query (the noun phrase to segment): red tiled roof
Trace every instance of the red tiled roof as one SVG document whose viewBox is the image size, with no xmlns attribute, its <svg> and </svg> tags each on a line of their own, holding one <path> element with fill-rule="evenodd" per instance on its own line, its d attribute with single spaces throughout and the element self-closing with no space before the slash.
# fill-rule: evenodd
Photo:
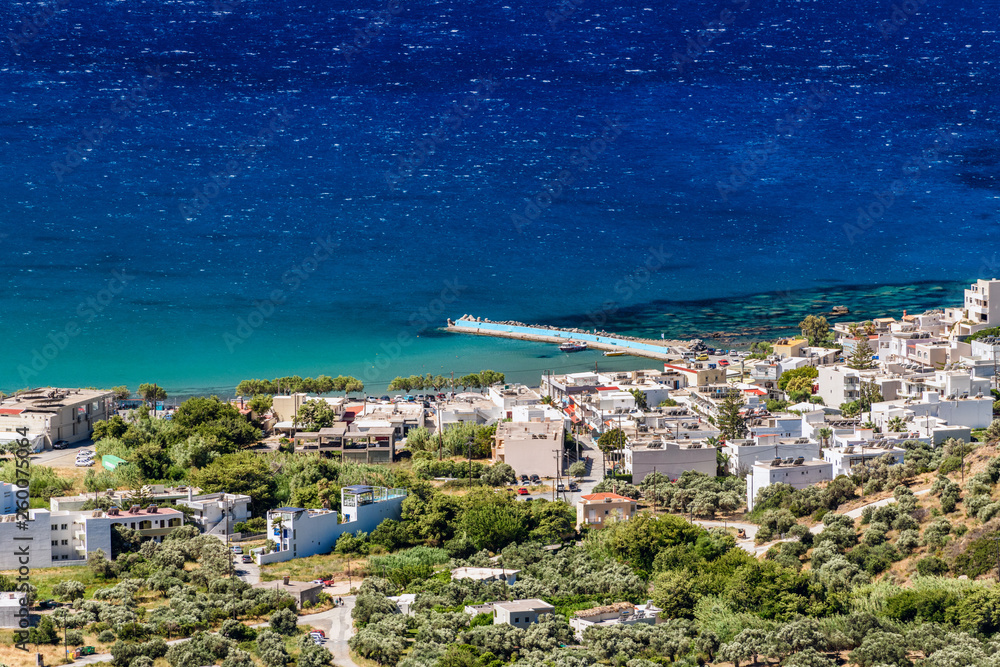
<svg viewBox="0 0 1000 667">
<path fill-rule="evenodd" d="M 0 415 L 17 415 L 23 413 L 25 410 L 25 408 L 0 408 Z"/>
<path fill-rule="evenodd" d="M 632 499 L 613 493 L 596 493 L 598 494 L 582 495 L 581 499 L 589 501 L 602 501 L 609 498 L 615 500 L 631 501 Z"/>
</svg>

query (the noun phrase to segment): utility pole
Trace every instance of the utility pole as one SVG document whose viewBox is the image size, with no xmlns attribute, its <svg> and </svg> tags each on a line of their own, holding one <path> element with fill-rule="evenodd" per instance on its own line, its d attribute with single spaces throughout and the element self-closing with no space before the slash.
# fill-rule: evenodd
<svg viewBox="0 0 1000 667">
<path fill-rule="evenodd" d="M 473 441 L 471 439 L 468 443 L 468 450 L 469 472 L 469 480 L 468 485 L 471 490 L 472 483 L 472 457 L 471 457 Z"/>
<path fill-rule="evenodd" d="M 556 473 L 555 480 L 553 483 L 552 500 L 555 501 L 556 497 L 558 483 L 560 475 L 561 461 L 560 462 L 561 456 L 561 448 L 557 448 L 552 450 L 554 457 L 556 465 Z"/>
</svg>

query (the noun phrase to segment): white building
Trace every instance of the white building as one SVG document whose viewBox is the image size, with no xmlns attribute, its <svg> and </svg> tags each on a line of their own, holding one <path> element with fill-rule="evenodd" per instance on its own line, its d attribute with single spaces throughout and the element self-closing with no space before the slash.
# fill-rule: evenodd
<svg viewBox="0 0 1000 667">
<path fill-rule="evenodd" d="M 820 443 L 806 438 L 784 439 L 777 436 L 760 436 L 751 440 L 740 440 L 727 442 L 722 451 L 729 457 L 728 468 L 731 473 L 737 474 L 742 470 L 749 470 L 756 462 L 770 462 L 777 458 L 788 459 L 796 459 L 800 457 L 807 461 L 820 458 Z"/>
<path fill-rule="evenodd" d="M 891 465 L 898 465 L 903 463 L 905 455 L 905 450 L 892 447 L 882 447 L 866 446 L 860 444 L 837 448 L 826 448 L 823 454 L 824 460 L 832 464 L 834 477 L 841 475 L 851 475 L 854 467 L 863 463 L 869 463 L 877 459 L 883 459 Z"/>
<path fill-rule="evenodd" d="M 563 421 L 547 422 L 501 422 L 497 427 L 491 459 L 496 463 L 504 462 L 512 466 L 518 475 L 538 475 L 542 477 L 554 477 L 557 470 L 561 471 L 561 464 L 563 460 L 565 431 Z"/>
<path fill-rule="evenodd" d="M 203 533 L 225 535 L 227 530 L 231 534 L 235 532 L 234 528 L 235 524 L 247 521 L 251 516 L 250 506 L 252 499 L 247 495 L 223 493 L 216 493 L 196 496 L 192 494 L 185 500 L 178 500 L 177 504 L 194 509 L 191 520 Z"/>
<path fill-rule="evenodd" d="M 489 387 L 488 394 L 493 403 L 503 412 L 504 418 L 512 418 L 514 408 L 520 406 L 532 406 L 540 404 L 541 396 L 530 388 L 522 384 L 497 384 Z"/>
<path fill-rule="evenodd" d="M 964 292 L 964 308 L 968 319 L 983 327 L 1000 325 L 1000 280 L 988 280 L 980 279 Z"/>
<path fill-rule="evenodd" d="M 516 582 L 519 570 L 500 568 L 470 567 L 455 568 L 451 572 L 451 578 L 455 580 L 468 579 L 478 581 L 504 581 L 511 586 Z"/>
<path fill-rule="evenodd" d="M 494 624 L 507 624 L 517 627 L 526 628 L 538 621 L 539 616 L 554 613 L 554 607 L 540 599 L 527 599 L 507 602 L 493 602 Z"/>
<path fill-rule="evenodd" d="M 341 507 L 344 521 L 340 521 L 337 511 L 325 509 L 312 509 L 285 507 L 268 511 L 266 536 L 275 542 L 277 548 L 275 552 L 257 555 L 257 564 L 262 565 L 331 552 L 340 536 L 345 533 L 370 532 L 386 519 L 400 520 L 401 507 L 406 495 L 405 489 L 393 489 L 360 485 L 341 488 Z"/>
<path fill-rule="evenodd" d="M 584 632 L 587 628 L 596 626 L 605 627 L 613 625 L 656 624 L 658 620 L 658 616 L 662 609 L 654 606 L 651 600 L 642 605 L 634 605 L 629 602 L 619 602 L 589 609 L 576 611 L 569 622 L 578 641 L 582 641 Z"/>
<path fill-rule="evenodd" d="M 874 423 L 881 428 L 883 432 L 888 432 L 888 425 L 891 420 L 898 417 L 904 421 L 907 431 L 918 430 L 923 426 L 925 431 L 931 426 L 929 418 L 935 418 L 948 425 L 973 429 L 986 428 L 991 424 L 993 417 L 992 411 L 993 399 L 989 392 L 982 397 L 944 399 L 936 392 L 925 392 L 922 399 L 916 401 L 908 399 L 874 403 L 871 408 L 871 416 Z"/>
<path fill-rule="evenodd" d="M 655 471 L 666 476 L 672 480 L 678 479 L 684 471 L 695 471 L 714 477 L 717 471 L 717 448 L 695 441 L 682 443 L 659 438 L 654 440 L 633 442 L 629 440 L 623 452 L 623 459 L 625 472 L 632 475 L 633 484 L 638 485 L 650 474 Z"/>
<path fill-rule="evenodd" d="M 896 398 L 902 384 L 900 379 L 887 377 L 876 371 L 861 371 L 838 365 L 818 367 L 818 376 L 816 380 L 818 387 L 816 394 L 822 398 L 825 405 L 838 408 L 841 404 L 859 400 L 862 383 L 874 382 L 879 389 L 884 400 L 892 400 Z"/>
<path fill-rule="evenodd" d="M 20 623 L 22 619 L 26 621 L 30 619 L 30 613 L 27 601 L 27 594 L 15 592 L 0 592 L 0 628 L 8 629 L 21 628 Z M 22 606 L 22 599 L 24 603 Z"/>
<path fill-rule="evenodd" d="M 106 390 L 37 388 L 16 394 L 0 401 L 0 432 L 16 434 L 18 428 L 26 428 L 31 435 L 44 437 L 46 448 L 51 448 L 53 443 L 62 440 L 72 443 L 90 439 L 95 422 L 108 419 L 113 410 L 113 394 Z"/>
<path fill-rule="evenodd" d="M 747 474 L 747 488 L 748 510 L 753 510 L 756 495 L 762 489 L 772 484 L 779 483 L 787 484 L 797 489 L 802 489 L 817 483 L 833 479 L 832 470 L 833 466 L 830 462 L 817 460 L 807 461 L 799 459 L 775 459 L 770 462 L 757 462 L 751 466 L 751 474 Z"/>
<path fill-rule="evenodd" d="M 137 530 L 142 538 L 158 541 L 183 524 L 183 512 L 151 505 L 144 510 L 133 507 L 125 512 L 116 507 L 108 510 L 70 511 L 63 510 L 51 511 L 43 509 L 30 510 L 27 528 L 21 528 L 13 513 L 0 517 L 0 542 L 7 544 L 20 544 L 20 538 L 30 537 L 31 568 L 85 564 L 88 554 L 100 549 L 108 559 L 113 558 L 112 545 L 112 526 L 117 524 Z M 18 569 L 17 559 L 12 550 L 0 550 L 0 570 Z"/>
</svg>

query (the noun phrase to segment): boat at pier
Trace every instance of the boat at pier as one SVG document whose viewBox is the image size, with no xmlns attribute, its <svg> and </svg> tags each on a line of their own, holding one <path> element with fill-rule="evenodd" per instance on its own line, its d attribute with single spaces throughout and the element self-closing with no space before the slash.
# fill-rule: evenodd
<svg viewBox="0 0 1000 667">
<path fill-rule="evenodd" d="M 559 349 L 564 352 L 576 352 L 583 351 L 587 350 L 587 344 L 586 342 L 570 340 L 566 343 L 560 345 Z"/>
<path fill-rule="evenodd" d="M 610 351 L 605 351 L 602 356 L 611 357 L 626 356 L 627 352 L 620 350 L 614 350 Z"/>
</svg>

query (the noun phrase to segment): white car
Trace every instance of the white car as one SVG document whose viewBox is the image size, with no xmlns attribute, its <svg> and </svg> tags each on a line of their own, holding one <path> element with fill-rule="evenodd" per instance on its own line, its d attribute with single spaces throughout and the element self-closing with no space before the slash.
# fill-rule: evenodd
<svg viewBox="0 0 1000 667">
<path fill-rule="evenodd" d="M 88 467 L 93 466 L 94 462 L 92 459 L 88 460 L 84 460 L 78 459 L 75 464 L 78 467 Z"/>
</svg>

